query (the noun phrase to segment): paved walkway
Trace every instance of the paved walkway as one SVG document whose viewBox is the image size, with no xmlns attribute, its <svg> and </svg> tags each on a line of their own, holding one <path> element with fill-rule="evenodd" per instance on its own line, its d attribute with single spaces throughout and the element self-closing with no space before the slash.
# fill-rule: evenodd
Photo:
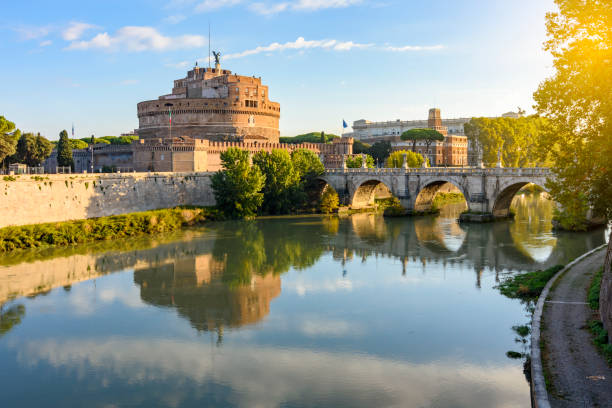
<svg viewBox="0 0 612 408">
<path fill-rule="evenodd" d="M 551 407 L 612 407 L 612 372 L 592 342 L 592 336 L 586 326 L 594 314 L 586 302 L 587 291 L 594 272 L 604 264 L 605 248 L 579 262 L 557 280 L 546 301 L 542 318 L 542 338 L 547 346 L 543 355 L 544 364 L 552 386 L 552 391 L 549 395 Z"/>
</svg>

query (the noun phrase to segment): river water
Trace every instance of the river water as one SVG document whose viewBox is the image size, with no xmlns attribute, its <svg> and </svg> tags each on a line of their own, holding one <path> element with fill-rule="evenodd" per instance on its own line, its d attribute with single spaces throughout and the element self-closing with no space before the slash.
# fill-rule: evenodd
<svg viewBox="0 0 612 408">
<path fill-rule="evenodd" d="M 0 258 L 0 388 L 3 407 L 76 406 L 101 407 L 137 406 L 304 407 L 529 407 L 529 387 L 523 371 L 523 361 L 506 358 L 507 350 L 524 351 L 525 345 L 516 342 L 512 326 L 530 321 L 524 304 L 501 296 L 495 285 L 509 275 L 563 263 L 605 242 L 604 229 L 583 233 L 563 233 L 551 231 L 552 203 L 538 196 L 526 195 L 514 199 L 515 220 L 490 224 L 458 224 L 456 217 L 465 204 L 447 206 L 439 216 L 385 219 L 377 215 L 359 214 L 347 218 L 293 217 L 217 223 L 173 234 L 66 248 L 22 252 Z"/>
</svg>

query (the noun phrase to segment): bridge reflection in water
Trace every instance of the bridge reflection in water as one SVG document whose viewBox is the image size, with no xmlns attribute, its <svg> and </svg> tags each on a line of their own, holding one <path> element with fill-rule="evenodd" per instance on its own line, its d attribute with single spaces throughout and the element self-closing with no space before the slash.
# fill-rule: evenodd
<svg viewBox="0 0 612 408">
<path fill-rule="evenodd" d="M 297 217 L 264 219 L 253 222 L 229 222 L 209 224 L 206 228 L 185 231 L 175 234 L 68 248 L 23 252 L 0 259 L 0 304 L 21 296 L 37 296 L 62 285 L 67 290 L 74 283 L 129 269 L 134 269 L 134 281 L 139 289 L 141 300 L 152 305 L 173 308 L 199 331 L 216 331 L 221 341 L 223 327 L 238 327 L 258 322 L 270 312 L 270 304 L 281 292 L 281 275 L 291 269 L 304 269 L 313 265 L 327 252 L 342 265 L 353 258 L 366 259 L 371 256 L 384 256 L 401 260 L 397 273 L 405 275 L 407 266 L 411 264 L 426 273 L 428 263 L 469 265 L 476 271 L 475 284 L 479 287 L 481 274 L 486 270 L 494 271 L 499 280 L 498 274 L 515 270 L 531 270 L 563 263 L 603 243 L 605 238 L 603 229 L 582 233 L 551 232 L 552 203 L 537 196 L 525 195 L 515 198 L 516 219 L 488 224 L 459 224 L 455 216 L 465 208 L 464 204 L 447 206 L 439 216 L 429 216 L 387 219 L 374 214 L 357 214 L 347 218 L 325 217 Z M 338 273 L 347 272 L 339 264 Z"/>
</svg>

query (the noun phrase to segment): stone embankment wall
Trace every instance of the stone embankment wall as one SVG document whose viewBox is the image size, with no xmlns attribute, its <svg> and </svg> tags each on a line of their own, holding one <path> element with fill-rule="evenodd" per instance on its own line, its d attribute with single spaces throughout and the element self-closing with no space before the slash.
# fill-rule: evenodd
<svg viewBox="0 0 612 408">
<path fill-rule="evenodd" d="M 129 173 L 124 174 L 75 174 L 32 176 L 28 175 L 14 176 L 15 180 L 6 177 L 0 180 L 0 227 L 90 218 L 187 205 L 210 206 L 215 204 L 210 177 L 213 173 L 150 173 Z"/>
</svg>

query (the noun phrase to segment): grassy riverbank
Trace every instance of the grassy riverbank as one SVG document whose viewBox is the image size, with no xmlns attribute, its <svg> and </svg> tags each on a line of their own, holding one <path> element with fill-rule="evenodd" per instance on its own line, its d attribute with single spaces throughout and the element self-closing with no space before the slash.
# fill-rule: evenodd
<svg viewBox="0 0 612 408">
<path fill-rule="evenodd" d="M 432 211 L 439 211 L 442 207 L 446 205 L 460 203 L 465 202 L 465 198 L 462 193 L 452 192 L 445 193 L 441 192 L 434 197 L 432 204 Z"/>
<path fill-rule="evenodd" d="M 5 227 L 0 229 L 0 252 L 7 252 L 12 250 L 93 242 L 149 234 L 174 231 L 186 226 L 199 224 L 209 219 L 214 219 L 218 213 L 215 209 L 204 207 L 178 207 L 169 209 L 163 209 L 90 219 L 30 225 Z"/>
<path fill-rule="evenodd" d="M 516 298 L 524 300 L 535 300 L 539 297 L 547 282 L 559 271 L 565 266 L 562 265 L 556 265 L 556 266 L 543 270 L 517 275 L 510 278 L 501 283 L 497 287 L 504 296 L 511 298 Z"/>
</svg>

